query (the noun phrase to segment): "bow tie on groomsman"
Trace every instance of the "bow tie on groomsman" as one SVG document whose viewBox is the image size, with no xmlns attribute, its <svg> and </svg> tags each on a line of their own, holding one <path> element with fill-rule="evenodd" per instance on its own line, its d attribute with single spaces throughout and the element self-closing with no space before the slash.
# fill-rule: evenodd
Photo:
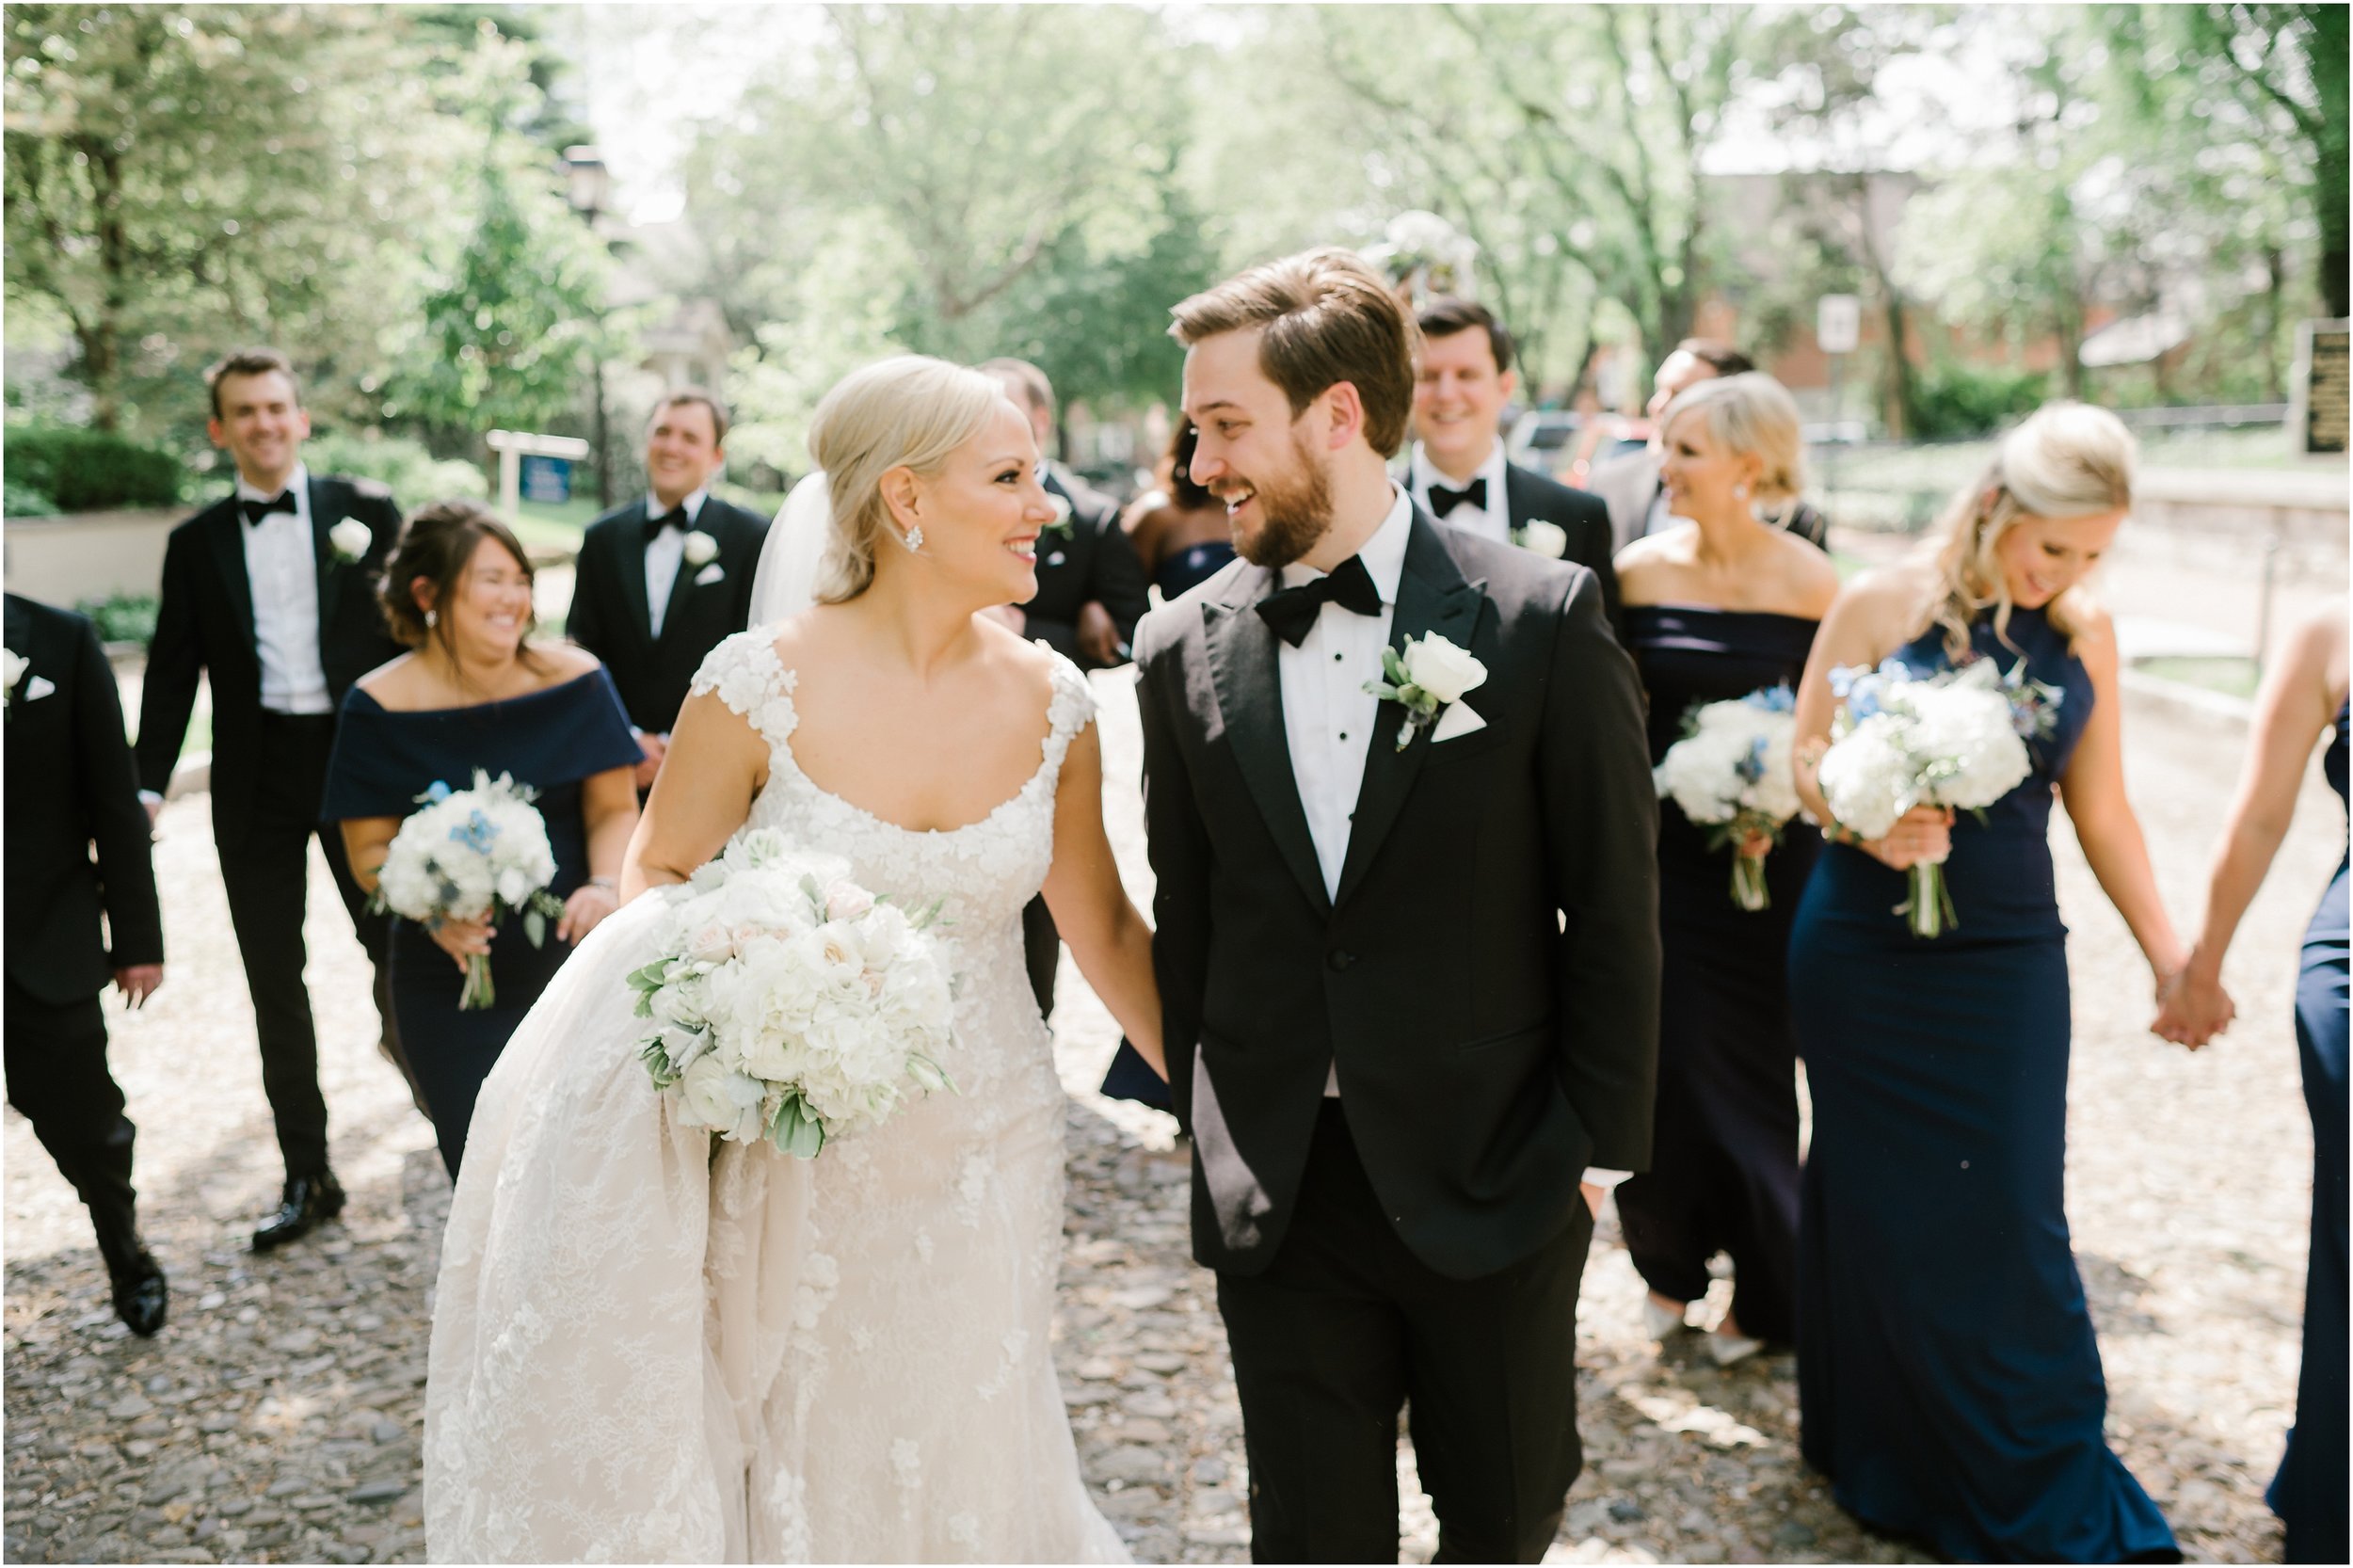
<svg viewBox="0 0 2353 1568">
<path fill-rule="evenodd" d="M 688 514 L 682 504 L 658 516 L 648 516 L 646 526 L 646 540 L 649 544 L 656 540 L 667 530 L 675 528 L 682 534 L 692 529 L 694 520 Z"/>
<path fill-rule="evenodd" d="M 248 526 L 257 526 L 269 515 L 280 513 L 297 516 L 297 508 L 291 488 L 267 498 L 244 498 L 239 502 L 244 520 Z"/>
<path fill-rule="evenodd" d="M 1432 513 L 1443 520 L 1459 505 L 1467 504 L 1484 512 L 1488 509 L 1488 487 L 1486 478 L 1482 475 L 1462 489 L 1455 489 L 1434 482 L 1429 488 L 1429 503 Z"/>
<path fill-rule="evenodd" d="M 1326 601 L 1361 616 L 1377 616 L 1382 609 L 1381 594 L 1360 556 L 1350 556 L 1327 575 L 1274 593 L 1256 605 L 1257 612 L 1274 632 L 1294 648 L 1301 646 Z"/>
</svg>

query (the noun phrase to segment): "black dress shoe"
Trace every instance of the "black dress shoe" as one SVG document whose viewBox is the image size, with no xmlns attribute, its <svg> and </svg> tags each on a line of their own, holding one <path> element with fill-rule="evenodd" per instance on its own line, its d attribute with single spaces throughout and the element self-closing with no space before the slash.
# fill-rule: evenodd
<svg viewBox="0 0 2353 1568">
<path fill-rule="evenodd" d="M 324 1221 L 341 1213 L 346 1195 L 329 1171 L 312 1176 L 288 1177 L 279 1209 L 254 1231 L 250 1247 L 258 1253 L 272 1250 L 307 1235 Z"/>
<path fill-rule="evenodd" d="M 112 1276 L 113 1304 L 117 1316 L 140 1336 L 153 1336 L 165 1324 L 169 1293 L 164 1273 L 152 1256 L 142 1253 L 131 1269 Z"/>
</svg>

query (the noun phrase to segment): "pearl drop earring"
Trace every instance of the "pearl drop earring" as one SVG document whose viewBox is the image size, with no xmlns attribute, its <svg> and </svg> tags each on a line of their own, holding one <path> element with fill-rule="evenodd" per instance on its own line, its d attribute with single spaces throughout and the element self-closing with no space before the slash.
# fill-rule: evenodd
<svg viewBox="0 0 2353 1568">
<path fill-rule="evenodd" d="M 437 613 L 429 608 L 424 614 L 424 623 L 428 629 L 433 629 L 437 624 Z"/>
<path fill-rule="evenodd" d="M 920 524 L 899 536 L 904 546 L 911 553 L 919 552 L 923 542 L 923 532 Z"/>
</svg>

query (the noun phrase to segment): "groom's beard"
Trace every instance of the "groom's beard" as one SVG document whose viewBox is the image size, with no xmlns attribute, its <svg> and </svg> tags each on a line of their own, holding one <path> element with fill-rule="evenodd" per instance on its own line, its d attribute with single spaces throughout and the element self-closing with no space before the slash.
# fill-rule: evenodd
<svg viewBox="0 0 2353 1568">
<path fill-rule="evenodd" d="M 1293 436 L 1293 450 L 1298 462 L 1293 473 L 1277 480 L 1257 481 L 1256 500 L 1261 514 L 1260 527 L 1247 538 L 1236 537 L 1236 552 L 1257 566 L 1275 570 L 1303 557 L 1329 531 L 1333 519 L 1330 475 L 1303 438 Z"/>
</svg>

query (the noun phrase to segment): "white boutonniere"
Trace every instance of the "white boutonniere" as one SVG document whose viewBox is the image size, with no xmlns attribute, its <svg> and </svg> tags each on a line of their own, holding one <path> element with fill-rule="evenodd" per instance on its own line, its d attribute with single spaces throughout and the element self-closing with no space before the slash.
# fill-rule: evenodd
<svg viewBox="0 0 2353 1568">
<path fill-rule="evenodd" d="M 29 668 L 29 660 L 11 649 L 0 648 L 0 676 L 5 676 L 5 684 L 0 686 L 0 709 L 13 707 L 15 689 Z"/>
<path fill-rule="evenodd" d="M 328 541 L 336 561 L 341 564 L 352 564 L 361 559 L 373 541 L 373 533 L 366 524 L 356 519 L 346 518 L 335 523 L 328 531 Z"/>
<path fill-rule="evenodd" d="M 688 533 L 683 539 L 683 558 L 689 565 L 699 568 L 712 561 L 719 554 L 719 545 L 713 536 L 697 529 Z"/>
<path fill-rule="evenodd" d="M 1071 503 L 1057 492 L 1048 491 L 1048 497 L 1054 513 L 1053 520 L 1043 525 L 1042 532 L 1068 536 L 1073 532 Z"/>
<path fill-rule="evenodd" d="M 1397 648 L 1383 649 L 1384 679 L 1367 682 L 1364 689 L 1382 700 L 1398 702 L 1406 709 L 1406 720 L 1400 729 L 1396 749 L 1402 752 L 1416 735 L 1434 722 L 1440 711 L 1485 682 L 1488 671 L 1481 661 L 1445 637 L 1433 634 L 1418 639 L 1407 637 L 1401 656 Z"/>
<path fill-rule="evenodd" d="M 1525 524 L 1510 530 L 1511 543 L 1547 558 L 1560 559 L 1565 555 L 1568 543 L 1567 532 L 1552 522 L 1541 520 L 1531 520 Z"/>
</svg>

